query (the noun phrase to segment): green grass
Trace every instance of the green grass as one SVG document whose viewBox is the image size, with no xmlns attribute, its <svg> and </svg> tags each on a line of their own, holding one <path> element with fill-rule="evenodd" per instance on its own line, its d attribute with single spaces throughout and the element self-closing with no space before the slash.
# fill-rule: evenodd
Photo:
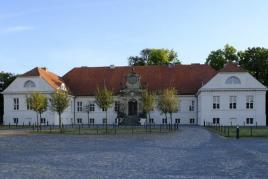
<svg viewBox="0 0 268 179">
<path fill-rule="evenodd" d="M 0 130 L 3 129 L 31 129 L 32 127 L 33 126 L 25 125 L 16 125 L 18 126 L 14 125 L 9 125 L 11 126 L 7 125 L 0 125 Z"/>
<path fill-rule="evenodd" d="M 177 131 L 177 129 L 173 129 L 173 131 L 170 131 L 166 128 L 161 128 L 161 131 L 160 128 L 161 127 L 153 128 L 148 127 L 147 130 L 143 127 L 135 127 L 113 128 L 107 128 L 107 132 L 106 133 L 106 128 L 98 128 L 94 127 L 96 128 L 80 128 L 80 133 L 78 128 L 64 128 L 62 133 L 58 128 L 56 129 L 43 129 L 40 131 L 32 131 L 32 133 L 41 134 L 61 134 L 80 135 L 104 135 L 127 134 L 146 134 L 155 133 L 153 134 L 160 133 L 166 133 L 170 132 Z"/>
<path fill-rule="evenodd" d="M 268 137 L 268 128 L 260 127 L 240 127 L 239 130 L 239 137 Z M 213 127 L 208 127 L 207 129 L 220 135 L 226 137 L 236 137 L 236 127 L 222 127 L 222 130 L 219 130 L 219 128 Z M 229 129 L 229 133 L 228 131 Z"/>
</svg>

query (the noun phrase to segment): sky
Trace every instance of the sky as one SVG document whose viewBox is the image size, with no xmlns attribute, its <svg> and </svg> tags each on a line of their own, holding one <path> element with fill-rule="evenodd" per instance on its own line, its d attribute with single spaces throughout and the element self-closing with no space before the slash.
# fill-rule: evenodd
<svg viewBox="0 0 268 179">
<path fill-rule="evenodd" d="M 206 58 L 211 51 L 222 48 L 228 43 L 240 50 L 255 46 L 268 47 L 268 0 L 262 0 L 162 0 L 46 0 L 42 1 L 30 0 L 0 0 L 0 71 L 11 72 L 17 74 L 23 73 L 35 67 L 45 67 L 59 75 L 63 75 L 74 67 L 87 66 L 108 66 L 112 64 L 118 66 L 124 66 L 128 64 L 128 57 L 136 55 L 144 48 L 166 48 L 175 50 L 183 64 L 204 63 Z"/>
</svg>

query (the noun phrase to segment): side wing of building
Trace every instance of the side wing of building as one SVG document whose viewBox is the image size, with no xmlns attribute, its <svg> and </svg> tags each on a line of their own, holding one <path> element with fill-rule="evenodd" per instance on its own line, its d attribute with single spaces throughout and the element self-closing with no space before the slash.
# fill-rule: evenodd
<svg viewBox="0 0 268 179">
<path fill-rule="evenodd" d="M 265 97 L 267 88 L 259 82 L 253 76 L 247 72 L 242 70 L 238 67 L 230 70 L 226 69 L 221 71 L 199 90 L 198 95 L 198 111 L 199 125 L 203 125 L 205 123 L 217 124 L 226 125 L 243 125 L 247 126 L 256 125 L 266 125 L 266 119 L 265 104 L 266 106 Z"/>
</svg>

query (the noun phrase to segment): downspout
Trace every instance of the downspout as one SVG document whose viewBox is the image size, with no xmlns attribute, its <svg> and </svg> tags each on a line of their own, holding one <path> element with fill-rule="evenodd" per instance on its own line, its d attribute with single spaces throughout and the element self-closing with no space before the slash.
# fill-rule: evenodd
<svg viewBox="0 0 268 179">
<path fill-rule="evenodd" d="M 198 95 L 196 95 L 196 100 L 197 98 L 196 102 L 197 100 L 196 104 L 197 102 L 196 106 L 197 114 L 197 119 L 196 117 L 197 121 L 197 125 L 199 125 L 199 120 L 198 122 L 199 118 L 199 116 L 198 112 L 199 114 L 198 103 L 199 105 L 198 100 Z"/>
<path fill-rule="evenodd" d="M 74 96 L 74 100 L 73 109 L 74 109 L 73 114 L 73 118 L 74 116 L 73 120 L 73 124 L 75 124 L 76 119 L 75 121 L 76 113 L 75 108 L 76 100 L 76 96 Z"/>
</svg>

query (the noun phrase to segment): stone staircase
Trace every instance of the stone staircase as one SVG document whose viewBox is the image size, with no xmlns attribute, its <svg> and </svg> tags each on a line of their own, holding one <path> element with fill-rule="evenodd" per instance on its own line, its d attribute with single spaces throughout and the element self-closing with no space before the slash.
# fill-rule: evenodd
<svg viewBox="0 0 268 179">
<path fill-rule="evenodd" d="M 128 126 L 136 125 L 140 125 L 140 121 L 139 123 L 140 119 L 136 116 L 126 116 L 121 124 L 121 125 Z"/>
</svg>

